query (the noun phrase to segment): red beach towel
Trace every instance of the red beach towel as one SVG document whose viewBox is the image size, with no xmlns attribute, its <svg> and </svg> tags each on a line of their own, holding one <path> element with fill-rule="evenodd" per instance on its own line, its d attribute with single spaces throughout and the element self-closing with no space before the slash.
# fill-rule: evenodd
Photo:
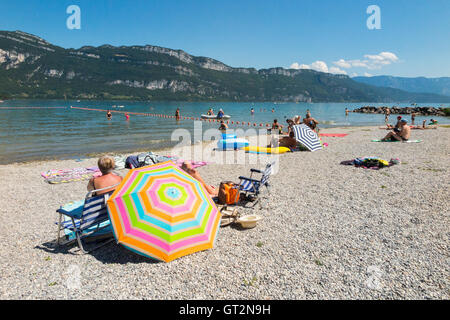
<svg viewBox="0 0 450 320">
<path fill-rule="evenodd" d="M 319 135 L 319 136 L 332 137 L 343 137 L 349 134 L 330 133 L 322 133 L 320 134 Z"/>
</svg>

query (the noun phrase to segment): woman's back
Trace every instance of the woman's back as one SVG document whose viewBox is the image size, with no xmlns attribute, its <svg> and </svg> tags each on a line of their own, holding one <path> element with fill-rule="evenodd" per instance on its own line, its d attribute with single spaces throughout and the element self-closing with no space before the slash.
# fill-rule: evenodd
<svg viewBox="0 0 450 320">
<path fill-rule="evenodd" d="M 110 174 L 100 176 L 92 179 L 92 183 L 93 189 L 101 189 L 118 184 L 122 181 L 122 177 L 117 175 L 113 173 L 108 173 Z M 111 191 L 115 189 L 115 187 L 113 188 L 109 188 L 96 193 L 98 195 L 100 195 Z"/>
</svg>

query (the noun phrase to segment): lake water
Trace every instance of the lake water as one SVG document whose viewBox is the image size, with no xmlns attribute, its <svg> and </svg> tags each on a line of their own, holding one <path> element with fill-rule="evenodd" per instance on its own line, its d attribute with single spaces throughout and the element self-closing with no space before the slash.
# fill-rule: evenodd
<svg viewBox="0 0 450 320">
<path fill-rule="evenodd" d="M 179 142 L 171 141 L 171 133 L 178 128 L 183 128 L 193 132 L 194 120 L 183 120 L 178 122 L 174 119 L 132 115 L 127 122 L 123 114 L 113 113 L 112 120 L 107 120 L 104 112 L 87 111 L 70 108 L 70 106 L 158 114 L 174 115 L 176 108 L 180 106 L 181 116 L 198 117 L 212 107 L 216 114 L 220 107 L 231 117 L 230 121 L 250 122 L 260 124 L 272 123 L 273 119 L 278 119 L 279 123 L 286 124 L 286 119 L 298 115 L 304 116 L 308 108 L 319 123 L 320 128 L 347 126 L 384 125 L 384 115 L 351 113 L 345 117 L 345 108 L 352 110 L 363 105 L 382 106 L 393 106 L 393 104 L 371 103 L 272 103 L 200 102 L 141 102 L 119 101 L 79 101 L 19 100 L 8 100 L 0 104 L 0 164 L 37 159 L 62 159 L 82 157 L 87 154 L 113 152 L 130 152 L 136 150 L 155 150 L 172 146 Z M 417 116 L 415 122 L 420 123 L 425 119 L 435 118 L 441 123 L 450 124 L 450 117 L 423 117 Z M 218 123 L 201 122 L 203 129 L 218 128 Z M 424 103 L 419 106 L 428 106 L 441 107 L 441 104 Z M 230 125 L 230 128 L 249 128 L 249 126 Z M 390 122 L 394 123 L 396 115 L 391 115 Z M 409 106 L 409 104 L 395 104 L 401 107 Z M 255 111 L 254 115 L 249 114 L 252 107 Z M 32 110 L 26 107 L 37 107 Z M 123 108 L 113 107 L 123 105 Z M 405 117 L 410 122 L 410 116 Z M 380 132 L 380 136 L 385 132 Z"/>
</svg>

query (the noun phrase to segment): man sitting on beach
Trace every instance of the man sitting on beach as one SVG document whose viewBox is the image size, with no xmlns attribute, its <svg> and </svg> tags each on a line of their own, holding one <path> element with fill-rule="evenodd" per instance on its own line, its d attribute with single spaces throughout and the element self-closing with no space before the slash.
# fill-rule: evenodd
<svg viewBox="0 0 450 320">
<path fill-rule="evenodd" d="M 102 174 L 101 176 L 91 178 L 87 186 L 87 190 L 90 191 L 109 187 L 121 182 L 123 178 L 117 175 L 112 172 L 115 166 L 115 162 L 113 158 L 108 156 L 101 156 L 98 161 L 98 166 Z M 95 195 L 100 195 L 114 190 L 116 188 L 111 188 L 100 191 Z"/>
<path fill-rule="evenodd" d="M 389 132 L 383 139 L 380 140 L 384 141 L 403 141 L 403 142 L 407 141 L 410 137 L 411 128 L 407 125 L 407 121 L 403 118 L 400 122 L 400 130 L 398 133 L 394 131 Z"/>
<path fill-rule="evenodd" d="M 303 119 L 303 123 L 310 127 L 314 132 L 318 123 L 319 125 L 319 123 L 316 119 L 312 118 L 310 113 L 308 111 L 306 115 L 307 116 Z"/>
<path fill-rule="evenodd" d="M 191 163 L 187 161 L 186 161 L 182 164 L 181 168 L 195 179 L 202 183 L 205 188 L 210 195 L 214 197 L 214 196 L 218 196 L 218 190 L 212 186 L 208 185 L 207 185 L 198 172 L 198 171 L 193 168 L 192 167 Z"/>
</svg>

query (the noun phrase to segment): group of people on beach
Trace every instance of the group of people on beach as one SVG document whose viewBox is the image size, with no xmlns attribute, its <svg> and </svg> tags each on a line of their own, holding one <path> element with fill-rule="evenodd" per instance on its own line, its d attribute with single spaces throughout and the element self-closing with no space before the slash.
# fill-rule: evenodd
<svg viewBox="0 0 450 320">
<path fill-rule="evenodd" d="M 312 117 L 310 112 L 311 111 L 307 110 L 306 115 L 302 120 L 300 115 L 296 115 L 291 119 L 286 119 L 287 125 L 287 130 L 285 133 L 285 135 L 278 139 L 278 146 L 282 147 L 286 147 L 292 149 L 296 148 L 297 144 L 297 140 L 295 138 L 293 127 L 296 125 L 304 124 L 310 128 L 310 129 L 318 134 L 319 130 L 317 126 L 319 123 L 316 119 Z M 270 133 L 274 132 L 278 132 L 279 134 L 283 134 L 283 126 L 279 124 L 277 119 L 274 119 L 272 126 L 268 131 Z M 271 146 L 276 145 L 272 141 L 270 145 Z"/>
<path fill-rule="evenodd" d="M 422 130 L 429 129 L 435 129 L 436 127 L 437 121 L 433 119 L 430 120 L 429 126 L 426 125 L 427 119 L 423 120 L 422 125 L 414 126 L 415 114 L 416 113 L 412 113 L 411 116 L 412 121 L 412 125 L 410 127 L 407 123 L 407 120 L 401 116 L 397 116 L 397 122 L 394 126 L 386 122 L 386 129 L 391 130 L 381 141 L 401 141 L 405 142 L 409 140 L 411 133 L 411 129 L 418 129 Z M 385 121 L 386 119 L 386 112 L 385 114 Z M 390 112 L 387 113 L 390 114 Z"/>
</svg>

